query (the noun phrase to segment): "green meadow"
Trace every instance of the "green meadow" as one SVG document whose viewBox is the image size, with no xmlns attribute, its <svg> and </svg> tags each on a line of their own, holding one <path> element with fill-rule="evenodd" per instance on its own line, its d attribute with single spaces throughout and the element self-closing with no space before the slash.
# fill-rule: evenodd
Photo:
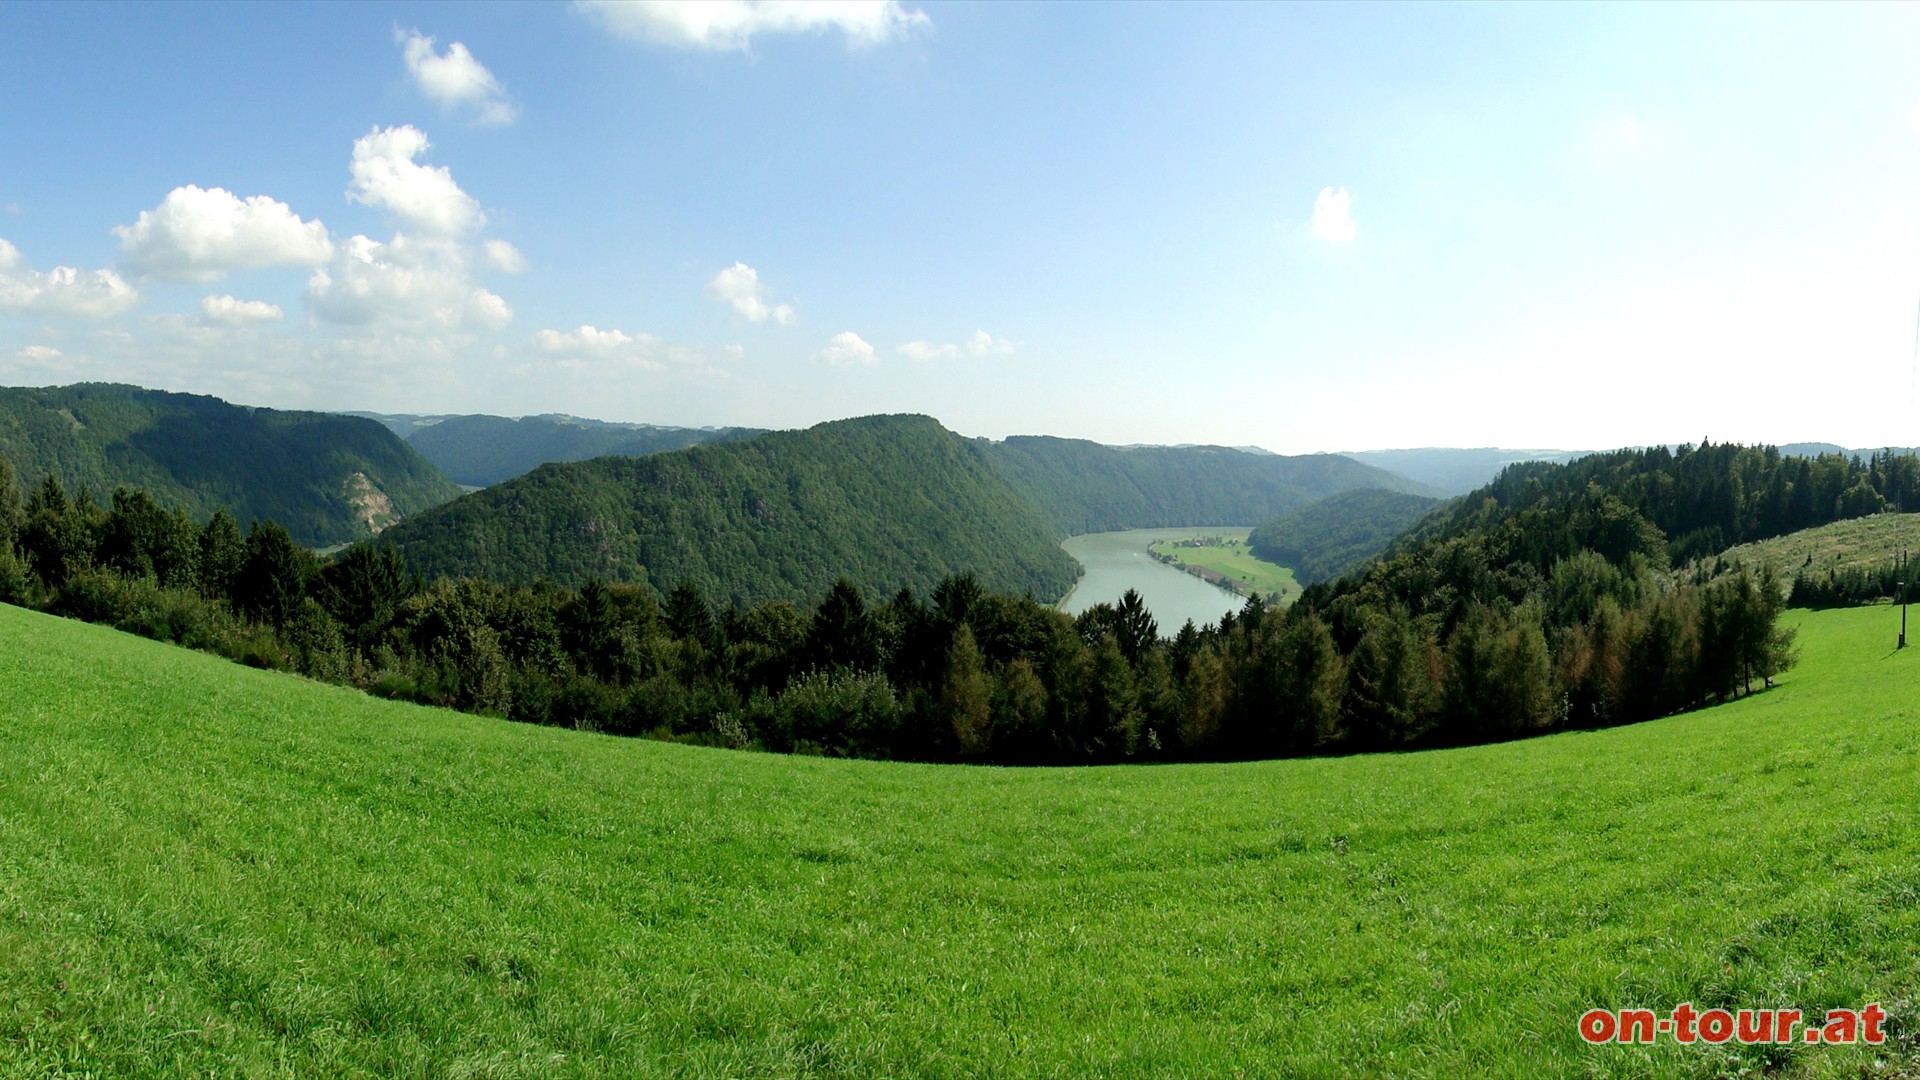
<svg viewBox="0 0 1920 1080">
<path fill-rule="evenodd" d="M 1172 557 L 1180 564 L 1202 567 L 1214 571 L 1234 580 L 1245 593 L 1263 596 L 1277 595 L 1280 603 L 1290 603 L 1302 590 L 1291 569 L 1258 558 L 1246 547 L 1250 528 L 1195 531 L 1195 536 L 1216 537 L 1226 542 L 1213 547 L 1185 547 L 1172 540 L 1156 542 L 1150 549 L 1154 554 Z"/>
<path fill-rule="evenodd" d="M 0 606 L 0 1076 L 1338 1076 L 1894 1076 L 1920 1071 L 1920 657 L 1891 651 L 1897 614 L 1883 608 L 1795 613 L 1805 656 L 1774 690 L 1707 711 L 1624 728 L 1450 751 L 1225 765 L 1012 770 L 781 757 L 579 734 L 387 702 L 89 626 Z M 1585 1046 L 1575 1019 L 1589 1006 L 1666 1008 L 1887 1005 L 1894 1037 L 1884 1048 Z"/>
</svg>

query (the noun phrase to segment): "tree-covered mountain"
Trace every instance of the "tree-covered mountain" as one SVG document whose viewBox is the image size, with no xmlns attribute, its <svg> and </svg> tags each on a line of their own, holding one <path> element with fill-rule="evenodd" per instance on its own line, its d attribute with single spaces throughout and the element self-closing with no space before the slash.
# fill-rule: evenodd
<svg viewBox="0 0 1920 1080">
<path fill-rule="evenodd" d="M 532 416 L 515 419 L 483 414 L 435 418 L 404 416 L 379 418 L 407 439 L 414 449 L 458 484 L 483 488 L 526 473 L 545 463 L 579 461 L 607 455 L 642 456 L 712 442 L 749 437 L 760 432 L 743 428 L 696 428 L 612 423 L 555 415 Z"/>
<path fill-rule="evenodd" d="M 279 521 L 302 545 L 327 546 L 367 537 L 398 520 L 458 496 L 458 487 L 388 430 L 373 421 L 334 414 L 244 407 L 206 396 L 170 393 L 117 384 L 82 384 L 64 387 L 0 389 L 0 447 L 24 485 L 53 473 L 70 493 L 85 491 L 103 503 L 120 485 L 140 489 L 201 519 L 225 508 L 244 526 L 259 518 Z"/>
<path fill-rule="evenodd" d="M 1028 503 L 1037 508 L 1064 534 L 1192 525 L 1247 525 L 1272 520 L 1308 502 L 1342 491 L 1367 487 L 1428 494 L 1420 485 L 1404 477 L 1336 455 L 1284 456 L 1211 446 L 1117 448 L 1088 441 L 1044 436 L 1016 436 L 997 443 L 979 441 L 993 467 Z"/>
<path fill-rule="evenodd" d="M 1257 556 L 1290 568 L 1303 586 L 1332 579 L 1386 550 L 1395 538 L 1439 504 L 1439 500 L 1420 495 L 1377 489 L 1360 489 L 1332 495 L 1300 508 L 1283 517 L 1260 526 L 1249 535 L 1249 545 Z"/>
<path fill-rule="evenodd" d="M 428 512 L 382 535 L 428 575 L 471 576 L 521 583 L 544 579 L 577 586 L 591 579 L 650 583 L 663 591 L 688 582 L 719 602 L 810 601 L 843 576 L 878 596 L 907 586 L 925 592 L 948 574 L 973 571 L 986 587 L 1053 600 L 1070 588 L 1078 572 L 1045 519 L 1012 492 L 988 464 L 987 447 L 950 433 L 927 416 L 872 416 L 641 457 L 611 457 L 549 465 Z"/>
</svg>

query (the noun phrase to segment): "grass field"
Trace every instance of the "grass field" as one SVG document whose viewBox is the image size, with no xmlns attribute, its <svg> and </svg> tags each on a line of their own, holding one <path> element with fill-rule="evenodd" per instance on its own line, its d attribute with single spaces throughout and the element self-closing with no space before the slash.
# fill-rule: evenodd
<svg viewBox="0 0 1920 1080">
<path fill-rule="evenodd" d="M 1172 556 L 1180 563 L 1207 568 L 1234 580 L 1244 593 L 1278 597 L 1278 603 L 1290 603 L 1302 590 L 1291 569 L 1256 558 L 1245 544 L 1251 529 L 1195 529 L 1194 537 L 1217 537 L 1230 542 L 1215 547 L 1184 547 L 1172 540 L 1157 542 L 1150 547 L 1156 555 Z"/>
<path fill-rule="evenodd" d="M 1893 655 L 1886 608 L 1791 614 L 1806 655 L 1776 690 L 1713 710 L 1627 728 L 1446 752 L 1231 765 L 1017 771 L 776 757 L 575 734 L 385 702 L 87 626 L 0 606 L 0 1076 L 1294 1075 L 1549 1076 L 1915 1075 L 1920 998 L 1920 651 Z M 1669 1006 L 1796 1005 L 1812 1012 L 1882 1000 L 1894 1014 L 1895 1043 L 1881 1049 L 1583 1046 L 1573 1024 L 1588 1006 Z"/>
<path fill-rule="evenodd" d="M 1854 567 L 1885 566 L 1895 562 L 1902 547 L 1920 557 L 1920 514 L 1884 514 L 1847 520 L 1729 549 L 1722 557 L 1728 561 L 1740 561 L 1752 565 L 1770 561 L 1788 582 L 1804 566 L 1842 570 Z"/>
</svg>

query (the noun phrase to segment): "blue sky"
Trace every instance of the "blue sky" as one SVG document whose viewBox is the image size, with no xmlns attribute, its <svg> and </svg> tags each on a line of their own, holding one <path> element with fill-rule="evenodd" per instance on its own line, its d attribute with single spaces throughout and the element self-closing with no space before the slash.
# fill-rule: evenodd
<svg viewBox="0 0 1920 1080">
<path fill-rule="evenodd" d="M 1920 8 L 1888 6 L 1038 5 L 910 3 L 856 5 L 0 5 L 0 383 L 125 381 L 280 407 L 520 414 L 551 411 L 660 423 L 792 426 L 876 411 L 926 412 L 967 434 L 1053 433 L 1108 441 L 1253 443 L 1284 452 L 1434 445 L 1590 448 L 1694 439 L 1916 444 L 1914 339 L 1920 268 Z"/>
</svg>

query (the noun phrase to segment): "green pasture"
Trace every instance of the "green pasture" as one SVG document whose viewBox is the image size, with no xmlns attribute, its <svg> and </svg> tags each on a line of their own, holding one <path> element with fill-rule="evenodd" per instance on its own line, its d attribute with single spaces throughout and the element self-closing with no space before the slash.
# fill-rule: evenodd
<svg viewBox="0 0 1920 1080">
<path fill-rule="evenodd" d="M 1891 651 L 1897 614 L 1883 608 L 1797 613 L 1805 659 L 1774 690 L 1714 709 L 1637 726 L 1460 750 L 1225 765 L 1014 770 L 796 758 L 621 740 L 390 703 L 90 626 L 0 606 L 0 1077 L 1145 1076 L 1659 1077 L 1912 1075 L 1920 1065 L 1920 657 Z M 1894 1042 L 1875 1048 L 1588 1047 L 1574 1021 L 1589 1006 L 1857 1006 L 1877 999 L 1893 1012 Z"/>
<path fill-rule="evenodd" d="M 1263 596 L 1278 594 L 1280 604 L 1290 603 L 1302 591 L 1291 569 L 1257 558 L 1247 547 L 1246 541 L 1251 529 L 1195 529 L 1194 536 L 1219 537 L 1224 543 L 1213 547 L 1179 547 L 1176 540 L 1165 540 L 1152 544 L 1151 550 L 1154 554 L 1172 556 L 1180 563 L 1211 569 L 1237 581 L 1244 592 Z"/>
</svg>

